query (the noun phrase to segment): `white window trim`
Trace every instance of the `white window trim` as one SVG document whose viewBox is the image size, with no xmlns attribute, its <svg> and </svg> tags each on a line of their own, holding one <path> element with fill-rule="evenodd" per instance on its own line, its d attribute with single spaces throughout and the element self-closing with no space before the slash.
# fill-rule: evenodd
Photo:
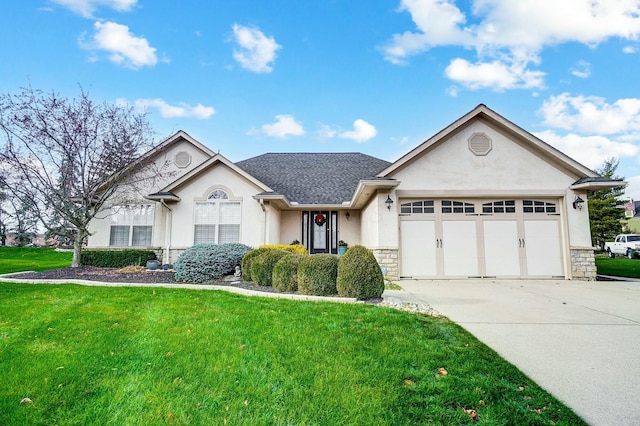
<svg viewBox="0 0 640 426">
<path fill-rule="evenodd" d="M 229 192 L 226 188 L 216 187 L 209 191 L 208 196 L 203 199 L 198 199 L 194 200 L 193 217 L 193 244 L 201 243 L 220 244 L 221 226 L 228 225 L 237 225 L 238 228 L 236 241 L 223 241 L 226 242 L 241 242 L 242 208 L 242 204 L 241 199 L 230 197 Z M 215 206 L 214 219 L 211 223 L 198 223 L 197 219 L 198 213 L 198 205 L 211 204 Z M 237 223 L 220 223 L 221 213 L 221 207 L 226 204 L 229 205 L 237 205 Z M 213 232 L 214 236 L 213 241 L 198 241 L 198 236 L 196 230 L 197 225 L 210 225 L 214 227 Z M 220 198 L 213 198 L 215 194 L 220 196 L 220 192 L 224 193 L 226 197 Z"/>
<path fill-rule="evenodd" d="M 155 204 L 139 203 L 135 204 L 130 204 L 115 206 L 111 207 L 111 219 L 109 237 L 109 246 L 114 247 L 148 247 L 152 245 L 153 239 L 155 216 Z M 151 227 L 151 234 L 149 238 L 149 245 L 133 245 L 133 241 L 134 229 L 137 227 Z M 115 226 L 128 228 L 127 245 L 120 245 L 112 244 L 112 230 Z M 150 209 L 150 213 L 147 224 L 138 224 L 134 223 L 134 217 L 130 212 L 136 209 L 143 209 L 141 208 Z M 113 223 L 114 215 L 121 214 L 123 209 L 125 210 L 124 215 L 124 223 Z"/>
</svg>

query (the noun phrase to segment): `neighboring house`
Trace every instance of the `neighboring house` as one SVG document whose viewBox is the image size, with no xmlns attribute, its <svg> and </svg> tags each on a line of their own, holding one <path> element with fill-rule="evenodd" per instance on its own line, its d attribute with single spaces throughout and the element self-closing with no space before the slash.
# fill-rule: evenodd
<svg viewBox="0 0 640 426">
<path fill-rule="evenodd" d="M 93 220 L 88 247 L 149 247 L 161 252 L 164 262 L 172 263 L 185 248 L 200 242 L 241 242 L 251 246 L 299 241 L 312 253 L 337 253 L 338 240 L 368 246 L 391 278 L 461 278 L 474 277 L 594 279 L 595 270 L 587 204 L 574 201 L 586 198 L 586 191 L 612 187 L 622 182 L 603 178 L 486 107 L 480 105 L 393 163 L 358 153 L 302 153 L 266 154 L 234 163 L 214 153 L 180 130 L 156 148 L 157 161 L 170 161 L 172 176 L 140 196 L 139 203 L 106 209 L 102 219 Z"/>
<path fill-rule="evenodd" d="M 640 233 L 640 201 L 632 201 L 630 200 L 620 207 L 625 209 L 625 215 L 622 221 L 624 227 L 625 232 L 632 233 Z"/>
<path fill-rule="evenodd" d="M 35 234 L 30 237 L 29 242 L 25 245 L 45 246 L 47 242 L 46 241 L 43 234 Z M 15 246 L 19 244 L 17 240 L 18 234 L 12 231 L 11 232 L 7 232 L 5 240 L 5 246 Z"/>
</svg>

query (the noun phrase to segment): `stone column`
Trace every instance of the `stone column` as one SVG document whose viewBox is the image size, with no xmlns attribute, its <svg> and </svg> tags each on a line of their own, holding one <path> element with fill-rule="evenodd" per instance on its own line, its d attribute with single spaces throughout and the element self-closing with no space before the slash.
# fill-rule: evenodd
<svg viewBox="0 0 640 426">
<path fill-rule="evenodd" d="M 386 277 L 390 279 L 398 279 L 399 275 L 398 260 L 398 248 L 378 248 L 376 249 L 371 249 L 372 252 L 378 263 L 382 266 L 386 267 L 387 270 Z"/>
<path fill-rule="evenodd" d="M 580 280 L 592 281 L 596 279 L 597 272 L 595 262 L 594 247 L 571 247 L 570 251 L 571 253 L 571 266 L 573 279 Z"/>
</svg>

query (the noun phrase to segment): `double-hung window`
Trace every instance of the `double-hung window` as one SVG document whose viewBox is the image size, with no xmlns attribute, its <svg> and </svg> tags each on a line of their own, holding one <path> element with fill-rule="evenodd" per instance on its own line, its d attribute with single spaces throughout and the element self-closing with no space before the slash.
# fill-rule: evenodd
<svg viewBox="0 0 640 426">
<path fill-rule="evenodd" d="M 151 246 L 154 215 L 154 205 L 124 205 L 120 206 L 112 207 L 111 212 L 110 246 L 116 246 L 123 247 L 127 246 L 146 247 Z"/>
<path fill-rule="evenodd" d="M 194 244 L 205 243 L 212 243 L 219 244 L 240 242 L 241 204 L 239 201 L 230 201 L 226 192 L 221 190 L 214 190 L 208 197 L 206 201 L 198 201 L 195 203 L 194 234 Z"/>
</svg>

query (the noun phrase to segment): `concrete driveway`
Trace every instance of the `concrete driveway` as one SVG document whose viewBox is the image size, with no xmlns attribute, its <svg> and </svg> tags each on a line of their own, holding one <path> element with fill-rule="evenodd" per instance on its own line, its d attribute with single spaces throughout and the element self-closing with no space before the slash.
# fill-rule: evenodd
<svg viewBox="0 0 640 426">
<path fill-rule="evenodd" d="M 416 303 L 427 303 L 434 309 L 462 326 L 570 407 L 588 423 L 594 425 L 640 425 L 640 282 L 602 282 L 515 280 L 454 280 L 448 281 L 411 280 L 399 282 L 405 291 L 386 291 L 383 297 Z"/>
</svg>

